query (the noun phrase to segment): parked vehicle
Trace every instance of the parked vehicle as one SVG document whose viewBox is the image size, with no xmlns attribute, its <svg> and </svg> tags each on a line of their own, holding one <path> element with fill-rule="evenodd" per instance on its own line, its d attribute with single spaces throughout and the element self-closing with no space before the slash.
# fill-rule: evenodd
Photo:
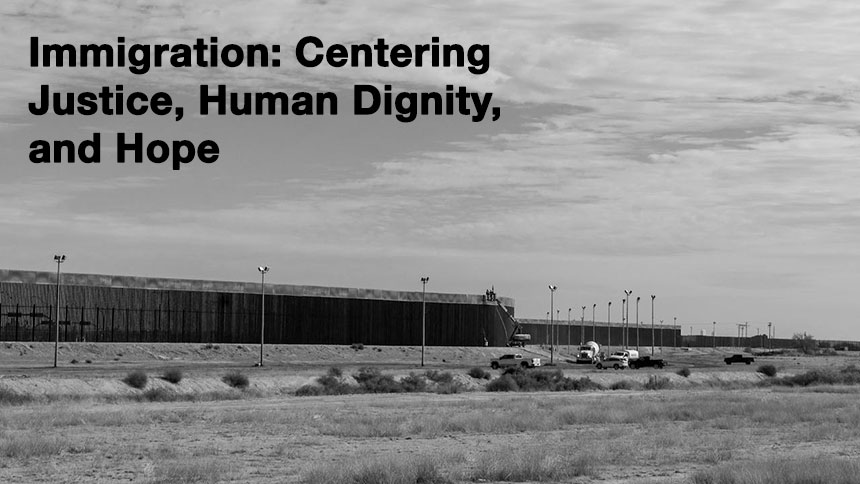
<svg viewBox="0 0 860 484">
<path fill-rule="evenodd" d="M 647 367 L 653 367 L 658 369 L 662 369 L 665 365 L 664 360 L 657 358 L 653 358 L 650 356 L 645 356 L 629 362 L 629 367 L 633 369 L 637 369 Z"/>
<path fill-rule="evenodd" d="M 598 361 L 594 366 L 598 369 L 605 369 L 612 368 L 616 370 L 624 369 L 629 367 L 628 353 L 624 351 L 618 351 Z"/>
<path fill-rule="evenodd" d="M 580 346 L 576 358 L 576 363 L 583 363 L 592 364 L 598 361 L 598 357 L 600 350 L 599 344 L 593 341 L 589 341 Z"/>
<path fill-rule="evenodd" d="M 541 358 L 525 358 L 520 354 L 506 354 L 497 359 L 492 360 L 490 364 L 491 368 L 494 369 L 515 367 L 530 368 L 541 366 Z"/>
<path fill-rule="evenodd" d="M 731 365 L 733 363 L 744 363 L 748 365 L 754 362 L 755 358 L 751 356 L 745 356 L 742 354 L 735 354 L 731 356 L 724 358 L 724 361 L 727 365 Z"/>
</svg>

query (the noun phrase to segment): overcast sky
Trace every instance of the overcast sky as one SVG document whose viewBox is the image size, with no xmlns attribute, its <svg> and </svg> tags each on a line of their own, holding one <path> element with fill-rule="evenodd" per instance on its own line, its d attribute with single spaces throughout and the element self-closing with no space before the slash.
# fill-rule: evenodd
<svg viewBox="0 0 860 484">
<path fill-rule="evenodd" d="M 671 323 L 676 316 L 684 334 L 706 330 L 717 320 L 717 334 L 736 335 L 736 323 L 748 322 L 751 336 L 774 322 L 779 337 L 805 331 L 819 338 L 860 340 L 860 111 L 860 6 L 851 1 L 700 2 L 545 1 L 541 3 L 464 1 L 415 6 L 399 2 L 178 1 L 174 2 L 10 1 L 0 3 L 0 268 L 53 270 L 52 254 L 66 253 L 70 272 L 254 281 L 258 264 L 270 265 L 269 282 L 420 291 L 420 276 L 430 276 L 428 291 L 482 294 L 489 287 L 516 300 L 516 315 L 542 319 L 550 307 L 548 284 L 558 285 L 554 303 L 562 318 L 590 316 L 594 303 L 602 321 L 612 300 L 612 321 L 619 321 L 623 289 L 642 297 L 639 319 L 650 324 L 650 294 L 656 294 L 655 319 Z M 114 43 L 121 34 L 130 43 L 185 42 L 217 35 L 219 42 L 281 44 L 281 67 L 266 69 L 162 69 L 137 77 L 122 69 L 30 68 L 28 45 L 31 34 L 48 43 Z M 315 35 L 327 43 L 427 43 L 435 35 L 444 43 L 490 45 L 490 71 L 476 76 L 461 68 L 305 68 L 294 62 L 293 47 L 305 35 Z M 475 123 L 462 116 L 427 117 L 406 125 L 388 116 L 352 117 L 349 99 L 353 84 L 392 84 L 397 91 L 444 91 L 446 83 L 493 95 L 502 119 Z M 32 116 L 27 109 L 43 84 L 72 93 L 123 83 L 126 91 L 168 91 L 187 113 L 181 123 L 153 116 Z M 339 116 L 196 117 L 198 84 L 226 84 L 236 91 L 334 91 L 341 99 Z M 216 139 L 223 154 L 213 165 L 191 164 L 177 173 L 164 165 L 115 164 L 114 132 L 139 132 L 149 139 Z M 34 165 L 27 159 L 33 139 L 82 139 L 103 133 L 101 165 Z"/>
</svg>

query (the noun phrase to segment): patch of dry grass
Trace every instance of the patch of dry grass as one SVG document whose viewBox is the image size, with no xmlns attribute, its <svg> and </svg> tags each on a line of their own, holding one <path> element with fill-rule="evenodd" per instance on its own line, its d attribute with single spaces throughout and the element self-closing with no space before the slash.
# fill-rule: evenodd
<svg viewBox="0 0 860 484">
<path fill-rule="evenodd" d="M 798 459 L 787 459 L 760 461 L 735 462 L 729 465 L 722 465 L 695 473 L 690 480 L 692 484 L 850 484 L 857 483 L 857 477 L 860 473 L 860 462 L 855 460 L 813 457 L 807 457 Z"/>
</svg>

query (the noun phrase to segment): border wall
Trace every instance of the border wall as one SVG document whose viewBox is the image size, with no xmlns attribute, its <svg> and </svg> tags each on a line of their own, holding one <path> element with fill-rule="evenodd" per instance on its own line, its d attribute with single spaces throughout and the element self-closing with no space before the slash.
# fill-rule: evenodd
<svg viewBox="0 0 860 484">
<path fill-rule="evenodd" d="M 253 343 L 261 341 L 261 283 L 152 278 L 70 273 L 61 273 L 59 306 L 60 340 L 65 341 L 117 342 L 184 342 Z M 265 342 L 273 344 L 333 344 L 420 345 L 422 333 L 422 292 L 272 284 L 265 286 Z M 55 272 L 0 270 L 0 341 L 53 341 L 57 285 Z M 483 295 L 429 293 L 424 294 L 426 302 L 426 345 L 431 346 L 504 346 L 508 339 L 504 324 L 500 325 L 495 303 L 488 304 Z M 499 300 L 512 315 L 515 302 L 500 296 Z"/>
</svg>

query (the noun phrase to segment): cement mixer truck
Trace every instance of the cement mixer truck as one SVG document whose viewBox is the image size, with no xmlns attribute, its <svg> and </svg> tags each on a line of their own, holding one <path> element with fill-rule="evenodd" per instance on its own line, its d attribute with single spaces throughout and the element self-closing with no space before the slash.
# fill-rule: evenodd
<svg viewBox="0 0 860 484">
<path fill-rule="evenodd" d="M 594 364 L 597 361 L 600 349 L 599 344 L 593 341 L 589 341 L 580 346 L 576 358 L 576 363 Z"/>
</svg>

